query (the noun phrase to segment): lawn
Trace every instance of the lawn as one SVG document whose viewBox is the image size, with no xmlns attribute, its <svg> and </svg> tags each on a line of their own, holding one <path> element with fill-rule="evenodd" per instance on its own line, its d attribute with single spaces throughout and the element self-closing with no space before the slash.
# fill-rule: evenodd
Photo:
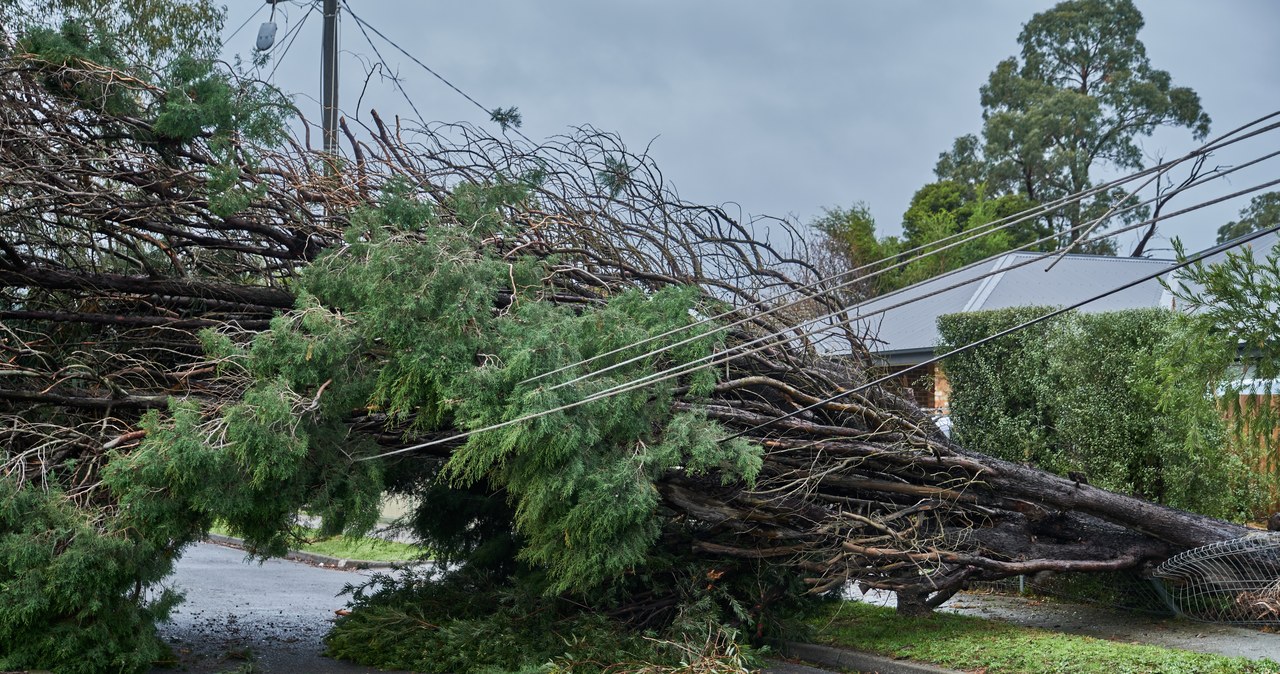
<svg viewBox="0 0 1280 674">
<path fill-rule="evenodd" d="M 1271 660 L 1256 661 L 1145 645 L 1114 642 L 1096 638 L 1065 634 L 940 612 L 923 618 L 905 618 L 892 609 L 858 602 L 834 603 L 827 613 L 812 621 L 816 643 L 853 649 L 896 658 L 904 658 L 982 674 L 1221 674 L 1280 674 L 1280 665 Z"/>
<path fill-rule="evenodd" d="M 341 559 L 382 562 L 410 561 L 424 555 L 425 549 L 420 546 L 391 541 L 375 537 L 362 537 L 354 538 L 343 536 L 319 537 L 317 530 L 300 527 L 297 530 L 300 540 L 305 541 L 293 549 L 298 551 L 328 556 Z M 211 530 L 212 533 L 228 536 L 236 535 L 221 523 L 216 523 Z"/>
</svg>

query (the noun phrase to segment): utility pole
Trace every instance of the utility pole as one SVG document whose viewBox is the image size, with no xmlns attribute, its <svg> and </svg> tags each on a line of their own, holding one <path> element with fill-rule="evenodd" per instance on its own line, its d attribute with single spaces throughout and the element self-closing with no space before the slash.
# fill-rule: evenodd
<svg viewBox="0 0 1280 674">
<path fill-rule="evenodd" d="M 324 151 L 331 156 L 336 155 L 338 151 L 338 51 L 338 0 L 324 0 L 323 7 L 322 70 L 322 118 Z"/>
</svg>

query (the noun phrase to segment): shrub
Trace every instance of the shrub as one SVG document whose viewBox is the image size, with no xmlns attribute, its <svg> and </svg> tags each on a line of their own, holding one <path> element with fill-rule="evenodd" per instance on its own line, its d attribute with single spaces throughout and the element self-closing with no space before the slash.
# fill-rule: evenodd
<svg viewBox="0 0 1280 674">
<path fill-rule="evenodd" d="M 1257 477 L 1229 447 L 1225 424 L 1208 395 L 1165 396 L 1166 386 L 1193 392 L 1205 391 L 1207 385 L 1187 372 L 1172 379 L 1166 354 L 1178 341 L 1184 317 L 1169 310 L 1145 309 L 1116 312 L 1067 315 L 949 358 L 943 365 L 952 386 L 951 408 L 955 438 L 963 444 L 1001 458 L 1031 464 L 1062 475 L 1083 474 L 1093 485 L 1213 516 L 1239 519 L 1254 514 L 1262 496 Z M 938 323 L 947 351 L 1048 312 L 1041 306 L 943 316 Z"/>
</svg>

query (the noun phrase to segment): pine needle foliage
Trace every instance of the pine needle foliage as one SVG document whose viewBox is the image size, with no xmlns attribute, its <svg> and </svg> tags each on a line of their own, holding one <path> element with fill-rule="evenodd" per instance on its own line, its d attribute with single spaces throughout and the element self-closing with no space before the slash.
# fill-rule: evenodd
<svg viewBox="0 0 1280 674">
<path fill-rule="evenodd" d="M 43 26 L 32 28 L 16 42 L 15 52 L 29 55 L 28 62 L 44 74 L 44 86 L 54 95 L 72 98 L 94 109 L 114 115 L 136 115 L 140 108 L 139 101 L 124 87 L 82 75 L 76 70 L 89 64 L 116 67 L 120 65 L 120 55 L 110 39 L 99 39 L 86 24 L 76 21 L 67 21 L 58 29 Z"/>
</svg>

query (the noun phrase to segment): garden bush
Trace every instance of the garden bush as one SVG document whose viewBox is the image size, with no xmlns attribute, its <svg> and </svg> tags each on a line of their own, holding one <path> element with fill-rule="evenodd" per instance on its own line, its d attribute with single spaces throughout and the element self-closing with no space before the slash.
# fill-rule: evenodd
<svg viewBox="0 0 1280 674">
<path fill-rule="evenodd" d="M 1240 519 L 1256 515 L 1263 495 L 1259 478 L 1230 446 L 1230 436 L 1210 394 L 1214 388 L 1189 371 L 1172 369 L 1167 354 L 1170 348 L 1186 346 L 1180 338 L 1186 318 L 1170 310 L 1144 309 L 1115 312 L 1066 315 L 951 357 L 943 365 L 952 388 L 950 405 L 955 439 L 963 445 L 1008 460 L 1026 463 L 1063 475 L 1075 475 L 1097 486 L 1217 517 Z M 1046 306 L 947 315 L 938 319 L 945 352 L 1049 312 Z M 1168 386 L 1178 389 L 1181 395 L 1166 395 Z"/>
</svg>

